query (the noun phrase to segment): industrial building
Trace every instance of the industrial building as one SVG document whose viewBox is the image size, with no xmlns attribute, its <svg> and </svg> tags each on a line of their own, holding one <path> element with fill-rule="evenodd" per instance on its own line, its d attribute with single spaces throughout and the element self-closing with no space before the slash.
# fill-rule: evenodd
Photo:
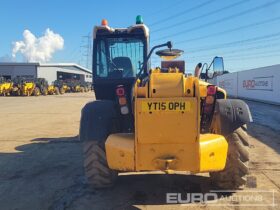
<svg viewBox="0 0 280 210">
<path fill-rule="evenodd" d="M 74 63 L 48 63 L 44 64 L 40 63 L 17 63 L 0 63 L 0 75 L 7 79 L 12 79 L 18 76 L 29 78 L 45 78 L 50 84 L 57 79 L 62 80 L 76 80 L 90 82 L 92 81 L 92 75 L 91 71 L 85 68 Z"/>
</svg>

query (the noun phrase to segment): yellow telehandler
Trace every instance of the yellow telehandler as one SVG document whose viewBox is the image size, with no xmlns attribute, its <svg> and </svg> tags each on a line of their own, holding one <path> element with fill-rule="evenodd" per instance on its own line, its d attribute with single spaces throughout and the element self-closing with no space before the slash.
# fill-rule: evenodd
<svg viewBox="0 0 280 210">
<path fill-rule="evenodd" d="M 176 171 L 187 171 L 193 173 L 209 173 L 213 182 L 221 188 L 233 190 L 242 187 L 246 182 L 246 177 L 249 172 L 248 164 L 249 158 L 249 147 L 246 124 L 252 121 L 250 110 L 245 102 L 235 99 L 227 99 L 226 91 L 219 87 L 206 82 L 212 77 L 223 72 L 223 58 L 215 57 L 210 65 L 198 63 L 194 76 L 185 76 L 185 61 L 177 59 L 173 60 L 181 55 L 184 51 L 174 49 L 171 42 L 155 46 L 149 51 L 149 29 L 144 25 L 141 17 L 137 16 L 136 24 L 127 28 L 111 28 L 106 20 L 103 20 L 101 25 L 94 28 L 93 65 L 93 83 L 96 100 L 85 105 L 82 111 L 79 136 L 84 145 L 84 158 L 85 173 L 88 181 L 94 188 L 102 188 L 112 186 L 121 172 L 160 171 L 171 173 L 176 173 Z M 155 53 L 163 59 L 161 67 L 151 68 L 149 60 L 155 49 L 166 48 Z"/>
<path fill-rule="evenodd" d="M 3 77 L 0 77 L 0 96 L 5 96 L 10 95 L 13 87 L 13 83 L 10 81 L 5 80 Z"/>
<path fill-rule="evenodd" d="M 70 81 L 66 81 L 68 82 L 66 83 L 68 87 L 69 87 L 71 92 L 76 92 L 74 93 L 81 92 L 85 92 L 85 90 L 83 86 L 81 85 L 80 81 L 74 80 L 68 80 Z"/>
<path fill-rule="evenodd" d="M 48 88 L 48 94 L 51 95 L 59 95 L 60 93 L 59 88 L 53 84 L 51 85 L 49 85 Z"/>
<path fill-rule="evenodd" d="M 55 80 L 54 82 L 54 86 L 58 88 L 59 89 L 59 93 L 62 94 L 69 92 L 70 92 L 70 87 L 62 80 Z"/>
<path fill-rule="evenodd" d="M 22 77 L 17 77 L 13 79 L 13 86 L 12 93 L 13 95 L 22 96 L 38 96 L 42 93 L 40 93 L 40 88 L 37 86 L 35 81 L 33 80 L 35 79 L 29 79 Z"/>
</svg>

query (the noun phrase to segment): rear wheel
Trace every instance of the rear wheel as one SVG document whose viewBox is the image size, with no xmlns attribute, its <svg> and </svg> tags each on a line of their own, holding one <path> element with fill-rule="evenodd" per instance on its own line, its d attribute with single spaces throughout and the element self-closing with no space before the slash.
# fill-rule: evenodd
<svg viewBox="0 0 280 210">
<path fill-rule="evenodd" d="M 55 95 L 59 95 L 59 88 L 57 87 L 55 87 L 54 90 Z"/>
<path fill-rule="evenodd" d="M 35 96 L 39 96 L 40 94 L 40 89 L 37 87 L 35 87 L 33 94 Z"/>
<path fill-rule="evenodd" d="M 249 173 L 249 166 L 248 168 L 249 160 L 249 150 L 248 152 L 249 147 L 247 131 L 246 125 L 243 125 L 234 131 L 234 132 L 227 136 L 228 146 L 229 144 L 227 159 L 225 168 L 223 171 L 215 172 L 210 173 L 210 176 L 214 184 L 220 188 L 225 189 L 231 189 L 229 190 L 237 189 L 241 187 L 245 184 L 247 180 L 247 176 Z"/>
<path fill-rule="evenodd" d="M 117 172 L 112 170 L 109 168 L 107 163 L 104 145 L 100 146 L 98 142 L 94 141 L 88 141 L 84 142 L 84 161 L 85 173 L 88 180 L 88 183 L 92 185 L 95 188 L 104 188 L 109 187 L 113 185 L 117 177 Z"/>
<path fill-rule="evenodd" d="M 21 90 L 19 88 L 17 89 L 14 91 L 13 90 L 13 95 L 17 96 L 21 96 L 22 94 Z"/>
<path fill-rule="evenodd" d="M 42 93 L 44 96 L 48 95 L 48 91 L 47 88 L 43 88 Z"/>
<path fill-rule="evenodd" d="M 60 88 L 60 94 L 64 94 L 65 92 L 64 88 Z"/>
</svg>

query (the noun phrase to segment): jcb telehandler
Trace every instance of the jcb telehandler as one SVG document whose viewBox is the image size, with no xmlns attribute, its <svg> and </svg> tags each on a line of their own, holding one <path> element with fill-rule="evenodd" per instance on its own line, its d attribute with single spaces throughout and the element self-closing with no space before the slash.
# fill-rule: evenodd
<svg viewBox="0 0 280 210">
<path fill-rule="evenodd" d="M 54 86 L 57 87 L 58 87 L 60 95 L 61 94 L 63 94 L 70 91 L 70 87 L 68 86 L 67 86 L 66 82 L 65 82 L 61 80 L 55 80 L 54 82 Z"/>
<path fill-rule="evenodd" d="M 22 77 L 17 77 L 13 79 L 13 88 L 12 93 L 13 95 L 22 96 L 31 96 L 31 95 L 35 96 L 39 96 L 40 94 L 40 90 L 38 86 L 36 86 L 36 81 L 35 83 L 34 79 L 29 79 Z"/>
<path fill-rule="evenodd" d="M 81 87 L 85 88 L 84 89 L 84 92 L 88 92 L 91 91 L 92 87 L 91 88 L 91 83 L 87 82 L 80 82 Z"/>
<path fill-rule="evenodd" d="M 10 95 L 13 87 L 13 83 L 10 81 L 5 80 L 3 77 L 0 77 L 0 96 L 5 96 Z"/>
<path fill-rule="evenodd" d="M 97 100 L 86 104 L 82 111 L 79 136 L 84 145 L 84 159 L 85 173 L 89 183 L 96 188 L 110 187 L 115 181 L 119 173 L 126 172 L 155 171 L 162 171 L 169 173 L 180 171 L 187 171 L 193 173 L 210 173 L 210 177 L 216 185 L 222 188 L 231 189 L 237 189 L 246 183 L 246 176 L 249 172 L 248 166 L 249 156 L 248 151 L 249 147 L 246 123 L 253 121 L 248 106 L 243 101 L 235 99 L 227 99 L 225 90 L 206 82 L 214 74 L 209 71 L 213 68 L 215 74 L 223 70 L 223 61 L 221 57 L 216 57 L 211 64 L 204 69 L 200 63 L 197 65 L 194 76 L 185 76 L 184 71 L 185 65 L 184 61 L 170 60 L 181 55 L 183 51 L 172 49 L 171 42 L 156 46 L 149 51 L 149 29 L 142 23 L 142 18 L 138 15 L 136 24 L 127 28 L 110 28 L 104 19 L 101 26 L 94 27 L 93 64 L 93 80 L 95 95 Z M 161 67 L 151 69 L 149 59 L 155 49 L 167 46 L 167 49 L 157 51 L 156 54 L 168 61 L 162 61 Z M 203 74 L 206 81 L 202 81 L 201 76 Z"/>
<path fill-rule="evenodd" d="M 81 86 L 80 81 L 74 80 L 69 80 L 71 81 L 67 81 L 67 86 L 69 86 L 72 93 L 73 92 L 85 92 L 84 87 Z"/>
<path fill-rule="evenodd" d="M 47 80 L 44 78 L 37 78 L 35 79 L 34 80 L 34 81 L 36 85 L 36 86 L 39 90 L 40 91 L 40 95 L 44 95 L 44 96 L 48 95 L 48 88 L 49 86 Z"/>
<path fill-rule="evenodd" d="M 48 88 L 48 94 L 51 95 L 59 95 L 60 93 L 59 88 L 53 84 L 51 85 L 49 85 Z"/>
</svg>

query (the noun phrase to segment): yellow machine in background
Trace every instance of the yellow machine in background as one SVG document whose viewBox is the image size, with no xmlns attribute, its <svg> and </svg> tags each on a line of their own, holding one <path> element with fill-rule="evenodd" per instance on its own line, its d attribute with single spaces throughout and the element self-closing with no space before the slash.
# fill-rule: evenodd
<svg viewBox="0 0 280 210">
<path fill-rule="evenodd" d="M 181 60 L 172 60 L 182 55 L 183 50 L 173 49 L 171 42 L 155 46 L 149 52 L 149 30 L 143 23 L 141 16 L 137 16 L 136 25 L 126 28 L 116 29 L 109 27 L 107 21 L 103 20 L 101 26 L 96 26 L 94 30 L 93 64 L 94 86 L 95 96 L 97 100 L 89 103 L 83 108 L 80 124 L 80 140 L 84 142 L 84 160 L 85 172 L 89 183 L 96 188 L 110 187 L 114 183 L 118 174 L 123 172 L 162 171 L 168 173 L 176 173 L 176 171 L 187 171 L 193 173 L 209 173 L 211 180 L 219 187 L 233 190 L 239 188 L 246 183 L 246 177 L 249 172 L 248 165 L 249 157 L 248 148 L 249 144 L 246 132 L 246 123 L 253 121 L 248 107 L 242 100 L 227 99 L 225 90 L 207 82 L 209 78 L 224 72 L 223 59 L 219 57 L 215 57 L 210 65 L 199 63 L 195 70 L 195 76 L 186 76 L 185 71 L 185 62 Z M 166 49 L 157 51 L 156 54 L 164 60 L 158 68 L 151 69 L 149 59 L 156 48 L 168 47 Z"/>
<path fill-rule="evenodd" d="M 36 87 L 36 84 L 34 82 L 30 81 L 26 81 L 22 84 L 21 88 L 21 92 L 23 96 L 32 96 L 30 95 L 38 96 L 40 95 L 40 91 L 38 87 Z"/>
<path fill-rule="evenodd" d="M 69 87 L 65 84 L 63 84 L 60 88 L 60 94 L 64 94 L 65 93 L 70 92 L 70 87 Z"/>
<path fill-rule="evenodd" d="M 48 94 L 51 95 L 59 95 L 60 94 L 59 89 L 59 88 L 53 85 L 49 85 L 48 88 Z"/>
<path fill-rule="evenodd" d="M 70 92 L 71 90 L 71 88 L 67 85 L 65 81 L 61 80 L 55 80 L 53 84 L 53 85 L 59 89 L 59 93 L 62 94 L 67 93 L 65 92 Z"/>
<path fill-rule="evenodd" d="M 79 85 L 75 85 L 72 90 L 74 92 L 84 92 L 84 88 Z"/>
<path fill-rule="evenodd" d="M 13 83 L 10 81 L 3 80 L 5 79 L 1 77 L 0 80 L 0 95 L 7 96 L 5 95 L 10 95 L 11 92 L 13 87 Z"/>
<path fill-rule="evenodd" d="M 76 80 L 70 80 L 68 81 L 67 81 L 65 85 L 67 85 L 67 89 L 71 92 L 84 92 L 84 87 L 81 86 L 81 82 Z"/>
</svg>

